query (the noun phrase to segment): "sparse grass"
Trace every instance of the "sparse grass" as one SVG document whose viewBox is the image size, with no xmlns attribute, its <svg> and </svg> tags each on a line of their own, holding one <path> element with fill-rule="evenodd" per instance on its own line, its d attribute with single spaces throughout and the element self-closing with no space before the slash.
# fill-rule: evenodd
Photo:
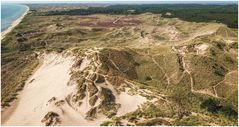
<svg viewBox="0 0 239 127">
<path fill-rule="evenodd" d="M 116 115 L 117 111 L 117 110 L 119 107 L 115 102 L 115 98 L 112 94 L 112 91 L 110 89 L 106 88 L 102 88 L 102 89 L 101 93 L 99 97 L 102 101 L 100 105 L 99 104 L 99 108 L 100 112 L 101 112 L 106 116 L 109 118 L 110 118 Z"/>
<path fill-rule="evenodd" d="M 89 101 L 89 104 L 92 106 L 94 106 L 98 98 L 97 96 L 92 96 Z"/>
<path fill-rule="evenodd" d="M 222 63 L 217 63 L 217 61 L 213 59 L 206 57 L 199 56 L 193 55 L 189 56 L 188 56 L 186 60 L 190 61 L 190 67 L 192 71 L 192 73 L 194 80 L 194 89 L 202 89 L 209 88 L 215 85 L 219 82 L 223 80 L 225 75 L 225 74 L 229 71 L 220 64 Z M 209 76 L 210 78 L 210 79 L 208 78 Z"/>
<path fill-rule="evenodd" d="M 199 120 L 198 117 L 194 116 L 192 116 L 179 120 L 175 121 L 174 125 L 179 126 L 192 126 L 203 125 L 206 123 L 201 123 L 203 122 Z"/>
<path fill-rule="evenodd" d="M 163 75 L 164 75 L 162 70 L 148 57 L 138 56 L 138 57 L 136 56 L 134 57 L 137 62 L 138 64 L 139 62 L 139 66 L 136 67 L 137 77 L 138 75 L 138 79 L 140 82 L 151 81 L 148 79 L 163 79 Z M 149 74 L 150 76 L 150 78 L 149 78 Z"/>
<path fill-rule="evenodd" d="M 151 76 L 145 76 L 144 80 L 145 78 L 145 81 L 149 81 L 152 80 Z"/>
<path fill-rule="evenodd" d="M 235 42 L 230 44 L 230 48 L 237 49 L 238 49 L 238 44 L 239 43 Z"/>
<path fill-rule="evenodd" d="M 108 126 L 113 122 L 109 121 L 104 121 L 104 122 L 99 125 L 101 126 Z"/>
<path fill-rule="evenodd" d="M 18 91 L 22 90 L 25 84 L 25 82 L 28 78 L 39 63 L 37 59 L 32 52 L 18 53 L 11 52 L 11 53 L 6 54 L 2 54 L 2 69 L 1 73 L 2 77 L 1 78 L 1 83 L 2 90 L 1 94 L 2 98 L 1 103 L 2 101 L 2 105 L 5 105 L 15 99 Z"/>
<path fill-rule="evenodd" d="M 157 126 L 166 125 L 170 125 L 170 123 L 162 119 L 158 118 L 156 118 L 152 119 L 146 120 L 142 122 L 136 123 L 137 126 Z"/>
<path fill-rule="evenodd" d="M 162 110 L 160 109 L 161 108 L 153 104 L 147 104 L 149 105 L 145 105 L 144 104 L 145 108 L 143 108 L 142 114 L 144 118 L 153 118 L 157 117 L 164 116 L 164 114 Z"/>
</svg>

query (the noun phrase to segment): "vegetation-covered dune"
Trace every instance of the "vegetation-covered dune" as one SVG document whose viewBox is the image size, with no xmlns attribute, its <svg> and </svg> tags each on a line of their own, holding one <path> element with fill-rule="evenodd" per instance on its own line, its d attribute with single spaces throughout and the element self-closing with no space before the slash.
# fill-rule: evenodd
<svg viewBox="0 0 239 127">
<path fill-rule="evenodd" d="M 19 25 L 2 40 L 2 67 L 1 72 L 2 90 L 2 125 L 143 125 L 237 125 L 238 98 L 237 94 L 238 90 L 238 66 L 238 52 L 237 29 L 232 29 L 221 23 L 203 22 L 198 23 L 185 21 L 175 18 L 166 18 L 162 14 L 142 13 L 136 13 L 132 15 L 124 15 L 120 13 L 116 15 L 97 14 L 87 15 L 62 15 L 62 13 L 50 12 L 44 15 L 36 10 L 31 10 Z M 8 113 L 15 105 L 20 106 L 12 113 Z M 38 117 L 26 117 L 29 115 Z"/>
</svg>

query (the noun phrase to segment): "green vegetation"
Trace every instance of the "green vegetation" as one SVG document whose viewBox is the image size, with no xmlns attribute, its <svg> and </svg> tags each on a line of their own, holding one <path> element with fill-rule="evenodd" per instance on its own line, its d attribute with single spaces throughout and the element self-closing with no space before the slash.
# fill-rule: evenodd
<svg viewBox="0 0 239 127">
<path fill-rule="evenodd" d="M 212 113 L 217 113 L 217 114 L 219 113 L 231 119 L 235 119 L 236 120 L 238 116 L 236 115 L 238 114 L 236 109 L 235 111 L 232 106 L 233 105 L 227 104 L 229 103 L 220 104 L 220 101 L 210 98 L 211 99 L 208 99 L 203 102 L 202 101 L 201 108 L 208 109 L 206 110 Z"/>
<path fill-rule="evenodd" d="M 149 81 L 153 79 L 149 76 L 145 76 L 145 81 Z"/>
<path fill-rule="evenodd" d="M 238 49 L 238 43 L 235 42 L 230 44 L 230 48 Z"/>
<path fill-rule="evenodd" d="M 129 113 L 128 113 L 121 118 L 126 119 L 130 122 L 138 121 L 136 120 L 139 118 L 143 118 L 148 119 L 153 118 L 162 117 L 166 115 L 164 111 L 161 110 L 161 106 L 150 103 L 146 103 L 148 104 L 144 104 L 143 107 L 133 112 Z"/>
<path fill-rule="evenodd" d="M 153 118 L 163 116 L 163 113 L 160 108 L 154 105 L 154 104 L 150 104 L 146 106 L 145 107 L 147 108 L 142 111 L 143 114 L 142 115 L 146 118 Z"/>
<path fill-rule="evenodd" d="M 136 123 L 137 126 L 154 126 L 159 125 L 157 126 L 164 125 L 170 125 L 170 123 L 164 120 L 159 118 L 155 118 L 155 119 L 146 120 L 142 122 Z"/>
<path fill-rule="evenodd" d="M 108 126 L 113 122 L 109 121 L 104 121 L 104 122 L 99 125 L 101 126 Z"/>
<path fill-rule="evenodd" d="M 195 116 L 189 116 L 191 117 L 187 117 L 187 118 L 176 121 L 175 124 L 177 126 L 192 126 L 203 125 L 203 122 L 199 120 L 199 118 Z"/>
<path fill-rule="evenodd" d="M 113 95 L 111 90 L 107 88 L 102 88 L 102 89 L 101 93 L 99 97 L 102 101 L 102 102 L 99 106 L 99 108 L 100 112 L 101 112 L 109 118 L 110 118 L 116 115 L 117 109 L 120 107 L 115 103 L 115 99 L 114 95 Z"/>
<path fill-rule="evenodd" d="M 94 107 L 90 109 L 86 114 L 86 119 L 92 120 L 97 117 L 96 116 L 97 109 L 98 108 Z"/>
<path fill-rule="evenodd" d="M 19 52 L 15 51 L 10 51 L 7 53 L 2 53 L 1 58 L 2 56 L 2 60 L 1 67 L 2 67 L 1 72 L 1 91 L 2 89 L 1 96 L 2 97 L 1 102 L 2 106 L 8 106 L 8 103 L 12 101 L 16 98 L 17 94 L 18 91 L 22 90 L 25 84 L 25 82 L 39 63 L 36 57 L 37 55 L 34 53 L 30 51 Z"/>
<path fill-rule="evenodd" d="M 89 101 L 89 104 L 92 106 L 94 106 L 98 98 L 98 97 L 94 95 L 94 96 L 91 97 Z"/>
<path fill-rule="evenodd" d="M 80 9 L 61 11 L 51 11 L 41 14 L 42 15 L 80 15 L 101 14 L 119 14 L 123 15 L 134 14 L 134 15 L 149 12 L 156 14 L 163 14 L 163 17 L 172 18 L 179 18 L 183 20 L 197 22 L 210 22 L 214 21 L 223 23 L 228 25 L 228 27 L 237 28 L 238 21 L 237 16 L 238 18 L 238 9 L 237 5 L 211 5 L 189 4 L 144 4 L 142 5 L 113 5 L 105 7 L 90 7 L 87 9 Z M 167 13 L 169 13 L 172 15 L 167 15 Z M 129 10 L 135 10 L 133 11 L 127 11 Z"/>
<path fill-rule="evenodd" d="M 219 107 L 219 102 L 215 100 L 211 99 L 207 99 L 209 100 L 205 100 L 201 105 L 202 108 L 206 108 L 209 112 L 215 113 L 219 112 L 218 111 L 221 107 L 220 105 Z"/>
</svg>

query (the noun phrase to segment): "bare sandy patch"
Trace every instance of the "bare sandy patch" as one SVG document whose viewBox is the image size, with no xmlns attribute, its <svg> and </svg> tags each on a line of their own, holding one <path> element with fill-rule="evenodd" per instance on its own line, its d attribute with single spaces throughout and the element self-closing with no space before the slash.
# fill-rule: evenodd
<svg viewBox="0 0 239 127">
<path fill-rule="evenodd" d="M 197 49 L 197 54 L 205 54 L 207 49 L 208 49 L 209 46 L 206 44 L 201 44 L 194 47 Z"/>
<path fill-rule="evenodd" d="M 41 120 L 48 111 L 52 108 L 47 105 L 48 101 L 53 97 L 55 97 L 61 99 L 66 97 L 68 93 L 74 89 L 75 88 L 67 86 L 67 83 L 70 78 L 69 71 L 69 70 L 73 63 L 73 61 L 71 57 L 65 57 L 55 54 L 45 54 L 43 57 L 43 63 L 41 67 L 33 74 L 26 84 L 26 85 L 23 90 L 19 96 L 19 101 L 14 112 L 10 114 L 7 115 L 11 115 L 7 121 L 2 124 L 5 125 L 42 125 Z"/>
<path fill-rule="evenodd" d="M 37 70 L 29 79 L 26 84 L 24 88 L 21 92 L 17 101 L 16 105 L 5 110 L 2 117 L 7 118 L 5 121 L 2 121 L 2 125 L 45 125 L 41 121 L 48 112 L 53 112 L 59 114 L 60 121 L 59 125 L 98 125 L 106 119 L 102 116 L 97 117 L 98 119 L 91 121 L 85 119 L 85 114 L 89 108 L 85 102 L 88 102 L 88 100 L 85 100 L 78 110 L 73 107 L 68 103 L 67 104 L 67 100 L 76 90 L 76 85 L 67 85 L 70 78 L 70 70 L 74 62 L 74 57 L 51 53 L 52 54 L 44 54 L 42 57 L 43 63 Z M 57 105 L 57 102 L 59 102 L 62 101 L 62 102 Z"/>
<path fill-rule="evenodd" d="M 121 107 L 120 105 L 120 108 L 118 109 L 117 116 L 125 115 L 123 114 L 134 111 L 138 109 L 140 105 L 147 101 L 147 99 L 146 98 L 141 96 L 137 94 L 133 95 L 129 95 L 127 92 L 128 91 L 126 88 L 126 92 L 121 92 L 118 96 L 117 99 L 117 103 L 120 103 Z"/>
</svg>

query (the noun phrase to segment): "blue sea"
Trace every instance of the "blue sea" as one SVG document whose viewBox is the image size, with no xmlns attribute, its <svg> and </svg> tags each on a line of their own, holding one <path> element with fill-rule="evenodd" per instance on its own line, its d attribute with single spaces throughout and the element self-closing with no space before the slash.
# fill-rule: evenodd
<svg viewBox="0 0 239 127">
<path fill-rule="evenodd" d="M 27 6 L 23 5 L 13 4 L 1 4 L 1 32 L 5 30 L 9 27 L 10 27 L 13 22 L 17 19 L 22 16 L 23 13 L 27 10 Z"/>
</svg>

